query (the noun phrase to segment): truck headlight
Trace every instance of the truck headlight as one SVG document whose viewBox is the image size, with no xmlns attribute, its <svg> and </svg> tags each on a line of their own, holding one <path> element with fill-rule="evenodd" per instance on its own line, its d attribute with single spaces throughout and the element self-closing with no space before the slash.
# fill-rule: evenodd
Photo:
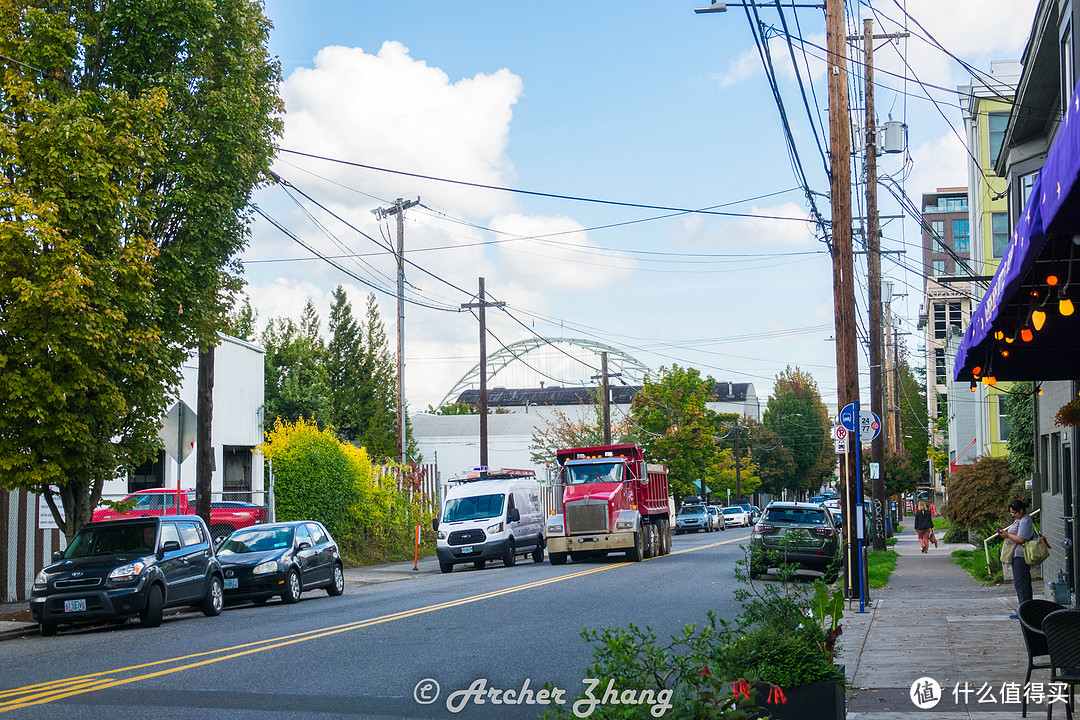
<svg viewBox="0 0 1080 720">
<path fill-rule="evenodd" d="M 47 587 L 48 581 L 48 577 L 46 572 L 43 570 L 36 575 L 33 585 L 34 589 L 43 589 Z"/>
<path fill-rule="evenodd" d="M 253 570 L 253 575 L 262 575 L 272 573 L 277 571 L 278 565 L 276 560 L 268 560 L 256 566 Z"/>
<path fill-rule="evenodd" d="M 143 562 L 138 561 L 113 569 L 109 575 L 109 580 L 124 581 L 129 581 L 137 578 L 146 566 Z"/>
<path fill-rule="evenodd" d="M 548 533 L 563 534 L 563 526 L 560 524 L 554 524 L 552 525 L 548 525 Z"/>
<path fill-rule="evenodd" d="M 627 520 L 618 520 L 616 523 L 616 530 L 629 530 L 633 529 L 633 521 Z"/>
<path fill-rule="evenodd" d="M 504 523 L 500 522 L 489 526 L 486 529 L 487 534 L 495 534 L 499 533 L 503 531 L 503 524 Z"/>
</svg>

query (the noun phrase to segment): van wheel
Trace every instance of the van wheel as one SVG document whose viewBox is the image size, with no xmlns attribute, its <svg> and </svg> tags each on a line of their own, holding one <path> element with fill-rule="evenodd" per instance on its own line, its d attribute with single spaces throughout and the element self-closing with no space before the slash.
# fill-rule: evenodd
<svg viewBox="0 0 1080 720">
<path fill-rule="evenodd" d="M 508 543 L 506 553 L 503 559 L 504 565 L 506 567 L 511 567 L 515 565 L 517 557 L 516 554 L 516 546 L 514 538 L 512 537 L 508 539 Z"/>
<path fill-rule="evenodd" d="M 559 553 L 549 553 L 548 557 L 551 565 L 556 566 L 564 565 L 567 561 L 567 557 L 566 553 Z"/>
<path fill-rule="evenodd" d="M 478 570 L 482 570 L 486 568 L 486 560 L 477 560 L 472 563 L 473 568 Z"/>
<path fill-rule="evenodd" d="M 454 567 L 453 563 L 448 563 L 440 562 L 439 564 L 441 572 L 445 574 L 452 572 Z"/>
<path fill-rule="evenodd" d="M 532 558 L 535 563 L 542 563 L 544 559 L 544 547 L 542 537 L 538 537 L 537 544 L 532 554 Z"/>
<path fill-rule="evenodd" d="M 164 605 L 164 596 L 160 585 L 155 584 L 149 589 L 146 607 L 140 612 L 140 622 L 143 627 L 152 628 L 160 626 L 162 621 Z"/>
</svg>

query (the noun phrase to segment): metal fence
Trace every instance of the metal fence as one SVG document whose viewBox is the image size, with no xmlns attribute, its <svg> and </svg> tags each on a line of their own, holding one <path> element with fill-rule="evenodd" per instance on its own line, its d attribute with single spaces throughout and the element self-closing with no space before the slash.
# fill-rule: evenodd
<svg viewBox="0 0 1080 720">
<path fill-rule="evenodd" d="M 52 552 L 66 548 L 66 540 L 60 531 L 51 527 L 39 527 L 39 495 L 23 490 L 13 491 L 0 491 L 0 537 L 5 542 L 0 554 L 0 602 L 9 603 L 26 601 L 36 573 L 51 560 Z M 50 514 L 41 524 L 47 526 L 52 524 Z M 41 506 L 47 514 L 49 509 L 42 500 Z"/>
</svg>

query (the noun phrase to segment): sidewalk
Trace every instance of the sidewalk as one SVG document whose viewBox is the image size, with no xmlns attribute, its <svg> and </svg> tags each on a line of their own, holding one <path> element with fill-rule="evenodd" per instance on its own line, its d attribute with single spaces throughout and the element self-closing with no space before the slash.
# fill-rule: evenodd
<svg viewBox="0 0 1080 720">
<path fill-rule="evenodd" d="M 967 717 L 990 720 L 1021 717 L 1020 701 L 1003 703 L 1003 683 L 1015 683 L 1022 688 L 1027 664 L 1026 649 L 1017 621 L 1008 619 L 1017 604 L 1012 584 L 984 588 L 953 560 L 951 551 L 972 548 L 968 544 L 932 546 L 924 556 L 909 517 L 897 539 L 898 562 L 887 587 L 871 591 L 871 601 L 865 614 L 858 613 L 858 601 L 849 604 L 842 622 L 841 650 L 838 661 L 845 663 L 849 681 L 848 720 L 901 720 L 920 714 L 959 720 Z M 940 684 L 940 702 L 932 709 L 919 709 L 909 695 L 913 684 L 925 676 Z M 1046 713 L 1046 705 L 1028 704 L 1028 717 Z M 1047 682 L 1048 672 L 1035 670 L 1031 682 Z M 1042 595 L 1042 580 L 1034 582 L 1034 596 Z M 972 690 L 965 703 L 964 682 Z"/>
</svg>

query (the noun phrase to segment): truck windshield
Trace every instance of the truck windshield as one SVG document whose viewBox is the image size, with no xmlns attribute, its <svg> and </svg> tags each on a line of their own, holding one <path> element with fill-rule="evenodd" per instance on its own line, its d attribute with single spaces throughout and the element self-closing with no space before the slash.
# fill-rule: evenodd
<svg viewBox="0 0 1080 720">
<path fill-rule="evenodd" d="M 566 483 L 570 485 L 586 483 L 614 483 L 623 481 L 623 463 L 603 463 L 599 464 L 569 465 L 566 468 Z"/>
<path fill-rule="evenodd" d="M 498 517 L 502 515 L 504 499 L 503 494 L 491 494 L 468 497 L 454 498 L 447 501 L 442 522 L 455 522 Z"/>
</svg>

